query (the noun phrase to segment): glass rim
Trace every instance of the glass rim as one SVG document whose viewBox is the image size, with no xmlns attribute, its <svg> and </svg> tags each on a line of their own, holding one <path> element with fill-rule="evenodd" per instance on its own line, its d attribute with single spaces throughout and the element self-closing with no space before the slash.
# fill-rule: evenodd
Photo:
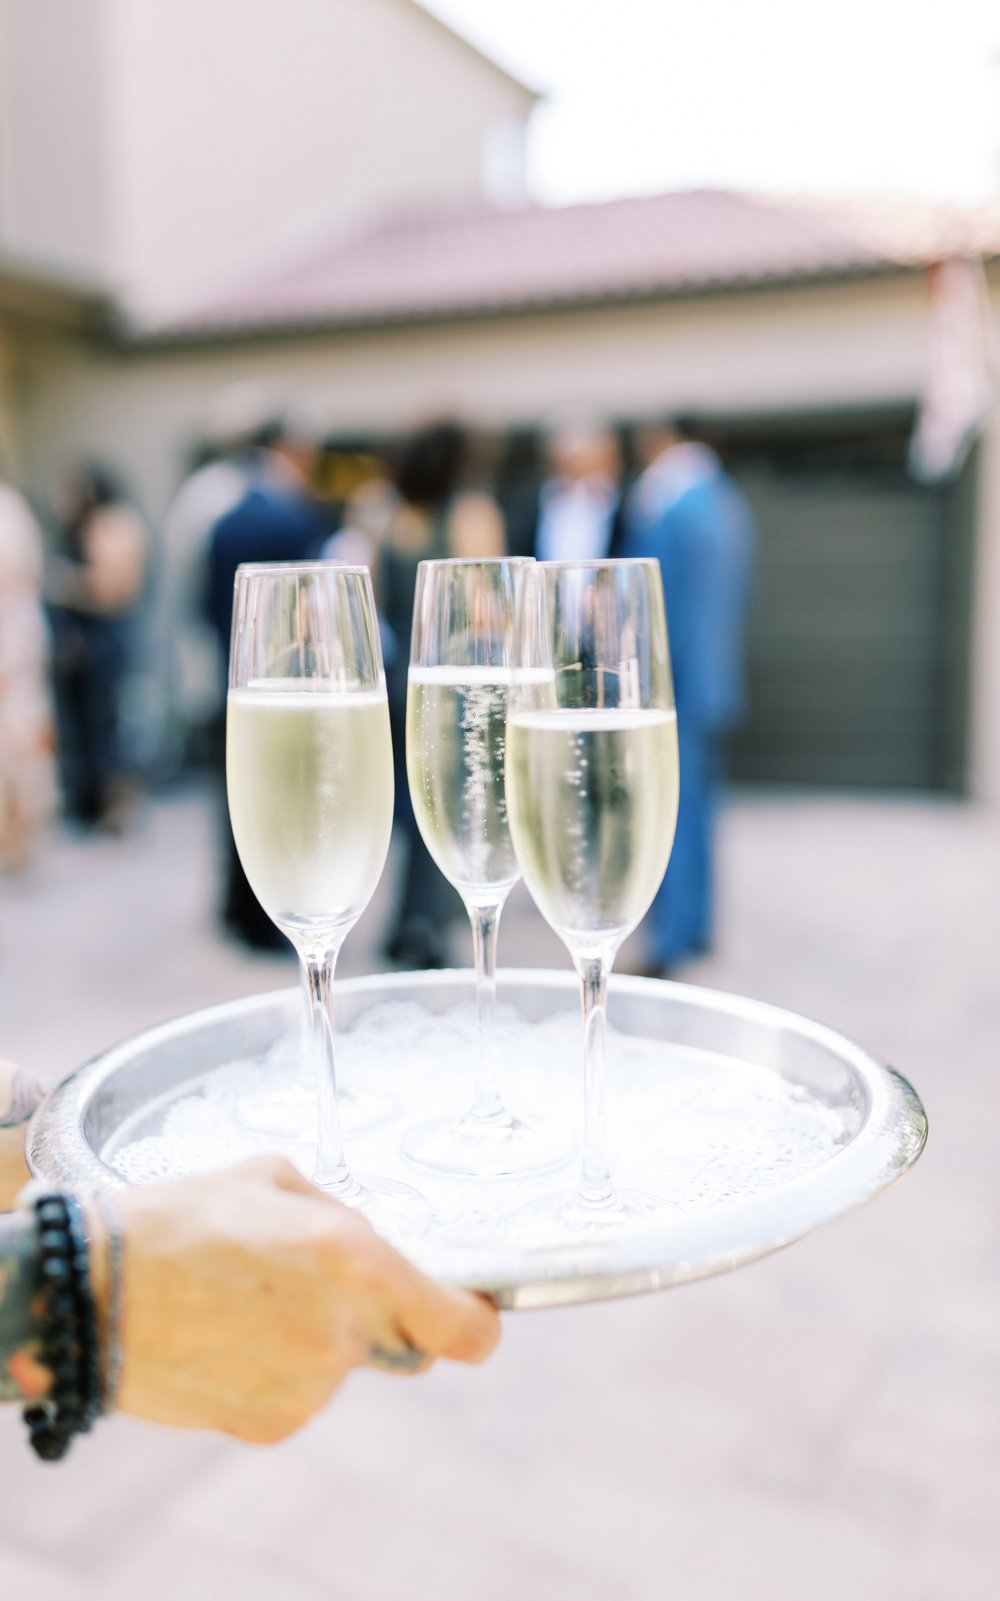
<svg viewBox="0 0 1000 1601">
<path fill-rule="evenodd" d="M 554 570 L 570 570 L 607 569 L 646 566 L 659 566 L 658 557 L 610 557 L 575 560 L 570 559 L 546 560 L 533 560 L 537 570 L 543 572 Z"/>
<path fill-rule="evenodd" d="M 271 574 L 278 576 L 289 576 L 294 574 L 327 573 L 346 576 L 371 576 L 371 569 L 365 564 L 346 564 L 330 559 L 313 559 L 305 561 L 240 563 L 237 567 L 235 577 Z"/>
<path fill-rule="evenodd" d="M 428 568 L 493 567 L 523 565 L 542 565 L 532 556 L 517 555 L 500 557 L 464 557 L 424 558 L 419 561 L 419 567 Z"/>
</svg>

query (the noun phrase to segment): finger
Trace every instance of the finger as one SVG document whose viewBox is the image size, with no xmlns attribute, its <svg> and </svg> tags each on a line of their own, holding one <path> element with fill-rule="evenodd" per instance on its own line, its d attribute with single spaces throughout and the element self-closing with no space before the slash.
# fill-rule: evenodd
<svg viewBox="0 0 1000 1601">
<path fill-rule="evenodd" d="M 11 1129 L 26 1123 L 43 1098 L 43 1089 L 34 1077 L 9 1060 L 0 1059 L 0 1129 Z"/>
<path fill-rule="evenodd" d="M 401 1329 L 409 1342 L 430 1354 L 471 1363 L 482 1362 L 493 1351 L 500 1337 L 500 1319 L 495 1309 L 480 1297 L 434 1282 L 404 1261 L 396 1285 L 395 1313 Z"/>
<path fill-rule="evenodd" d="M 265 1165 L 266 1174 L 276 1186 L 289 1192 L 305 1196 L 317 1202 L 325 1208 L 334 1208 L 342 1219 L 346 1216 L 352 1218 L 365 1234 L 375 1233 L 371 1223 L 355 1205 L 351 1205 L 322 1189 L 303 1175 L 299 1168 L 285 1157 L 277 1156 L 269 1156 L 254 1159 L 250 1165 L 260 1163 Z"/>
<path fill-rule="evenodd" d="M 233 1171 L 247 1177 L 269 1183 L 276 1188 L 292 1193 L 310 1196 L 322 1196 L 321 1192 L 312 1184 L 288 1158 L 277 1154 L 266 1154 L 253 1157 L 239 1164 Z"/>
</svg>

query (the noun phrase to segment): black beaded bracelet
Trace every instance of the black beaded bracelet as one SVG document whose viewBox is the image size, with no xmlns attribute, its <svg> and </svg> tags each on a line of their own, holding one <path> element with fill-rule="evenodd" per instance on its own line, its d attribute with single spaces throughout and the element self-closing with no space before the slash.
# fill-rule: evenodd
<svg viewBox="0 0 1000 1601">
<path fill-rule="evenodd" d="M 65 1455 L 75 1434 L 88 1431 L 101 1412 L 101 1385 L 96 1313 L 91 1287 L 87 1246 L 80 1207 L 71 1195 L 49 1194 L 33 1201 L 38 1228 L 39 1282 L 42 1303 L 41 1362 L 53 1375 L 47 1399 L 24 1410 L 24 1416 L 33 1449 L 42 1460 L 57 1460 Z"/>
</svg>

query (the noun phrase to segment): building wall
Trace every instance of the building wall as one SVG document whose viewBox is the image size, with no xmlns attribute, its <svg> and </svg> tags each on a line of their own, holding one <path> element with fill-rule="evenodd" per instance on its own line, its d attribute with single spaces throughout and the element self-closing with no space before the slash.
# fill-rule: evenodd
<svg viewBox="0 0 1000 1601">
<path fill-rule="evenodd" d="M 259 257 L 320 224 L 343 223 L 359 214 L 440 195 L 462 198 L 480 193 L 490 132 L 505 119 L 528 114 L 529 97 L 413 5 L 392 0 L 212 0 L 114 0 L 117 114 L 124 137 L 117 142 L 116 204 L 129 226 L 122 237 L 120 267 L 126 284 L 154 288 L 193 271 L 226 277 L 246 264 L 246 252 Z"/>
<path fill-rule="evenodd" d="M 221 281 L 300 242 L 322 224 L 326 232 L 363 212 L 444 195 L 461 200 L 481 193 L 496 130 L 529 114 L 532 96 L 407 0 L 123 0 L 0 0 L 0 249 L 51 265 L 99 272 L 115 287 L 150 293 L 176 283 Z"/>
<path fill-rule="evenodd" d="M 12 337 L 0 323 L 0 478 L 6 475 L 16 478 L 21 474 L 22 466 L 15 391 L 16 380 L 14 343 Z"/>
<path fill-rule="evenodd" d="M 431 410 L 451 409 L 491 426 L 531 423 L 568 399 L 590 400 L 626 417 L 672 408 L 751 414 L 913 403 L 919 393 L 925 365 L 927 304 L 922 280 L 912 278 L 707 298 L 698 301 L 389 331 L 270 340 L 241 346 L 119 353 L 58 341 L 34 362 L 24 413 L 27 485 L 43 499 L 66 457 L 80 452 L 107 458 L 132 482 L 148 515 L 160 517 L 176 481 L 185 446 L 196 436 L 214 392 L 226 383 L 260 379 L 332 430 L 377 432 L 405 425 Z M 1000 550 L 1000 428 L 995 426 L 983 450 L 976 523 L 972 732 L 974 794 L 1000 802 Z"/>
<path fill-rule="evenodd" d="M 35 372 L 28 414 L 31 477 L 38 490 L 51 475 L 56 458 L 77 450 L 110 454 L 127 470 L 153 516 L 161 514 L 186 443 L 197 432 L 213 392 L 228 383 L 260 379 L 332 430 L 376 431 L 403 426 L 431 410 L 453 410 L 493 426 L 534 421 L 568 400 L 589 401 L 628 417 L 669 407 L 752 413 L 796 407 L 830 407 L 913 400 L 921 379 L 926 304 L 922 284 L 913 280 L 723 296 L 711 299 L 414 328 L 143 352 L 119 352 L 62 344 Z"/>
<path fill-rule="evenodd" d="M 88 274 L 102 272 L 108 263 L 109 219 L 106 179 L 107 113 L 106 0 L 0 0 L 0 251 L 36 263 Z"/>
</svg>

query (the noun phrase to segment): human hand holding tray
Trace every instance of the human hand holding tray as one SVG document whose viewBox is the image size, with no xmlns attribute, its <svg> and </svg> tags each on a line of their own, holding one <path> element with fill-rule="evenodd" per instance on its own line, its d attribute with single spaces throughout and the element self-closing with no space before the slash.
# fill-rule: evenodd
<svg viewBox="0 0 1000 1601">
<path fill-rule="evenodd" d="M 486 1292 L 502 1307 L 529 1307 L 595 1300 L 656 1289 L 725 1271 L 770 1253 L 873 1197 L 915 1163 L 927 1138 L 924 1108 L 908 1083 L 837 1032 L 778 1007 L 688 986 L 627 977 L 612 979 L 609 1004 L 608 1109 L 615 1176 L 670 1203 L 656 1218 L 592 1241 L 568 1235 L 539 1247 L 505 1236 L 503 1220 L 516 1205 L 551 1186 L 552 1173 L 512 1179 L 465 1178 L 422 1172 L 399 1152 L 404 1132 L 418 1120 L 461 1104 L 475 1033 L 473 978 L 466 972 L 378 975 L 336 985 L 341 1078 L 392 1098 L 395 1113 L 382 1125 L 344 1132 L 367 1170 L 418 1186 L 432 1206 L 433 1220 L 425 1235 L 394 1241 L 428 1273 Z M 309 1172 L 313 1153 L 309 1135 L 287 1144 L 254 1131 L 254 1112 L 282 1081 L 308 1072 L 297 989 L 236 1001 L 150 1029 L 105 1053 L 69 1077 L 35 1114 L 27 1152 L 34 1173 L 50 1182 L 85 1189 L 116 1187 L 225 1166 L 255 1153 L 281 1148 Z M 562 1116 L 580 1133 L 579 990 L 571 973 L 509 971 L 499 975 L 499 1054 L 509 1102 L 519 1113 Z"/>
</svg>

